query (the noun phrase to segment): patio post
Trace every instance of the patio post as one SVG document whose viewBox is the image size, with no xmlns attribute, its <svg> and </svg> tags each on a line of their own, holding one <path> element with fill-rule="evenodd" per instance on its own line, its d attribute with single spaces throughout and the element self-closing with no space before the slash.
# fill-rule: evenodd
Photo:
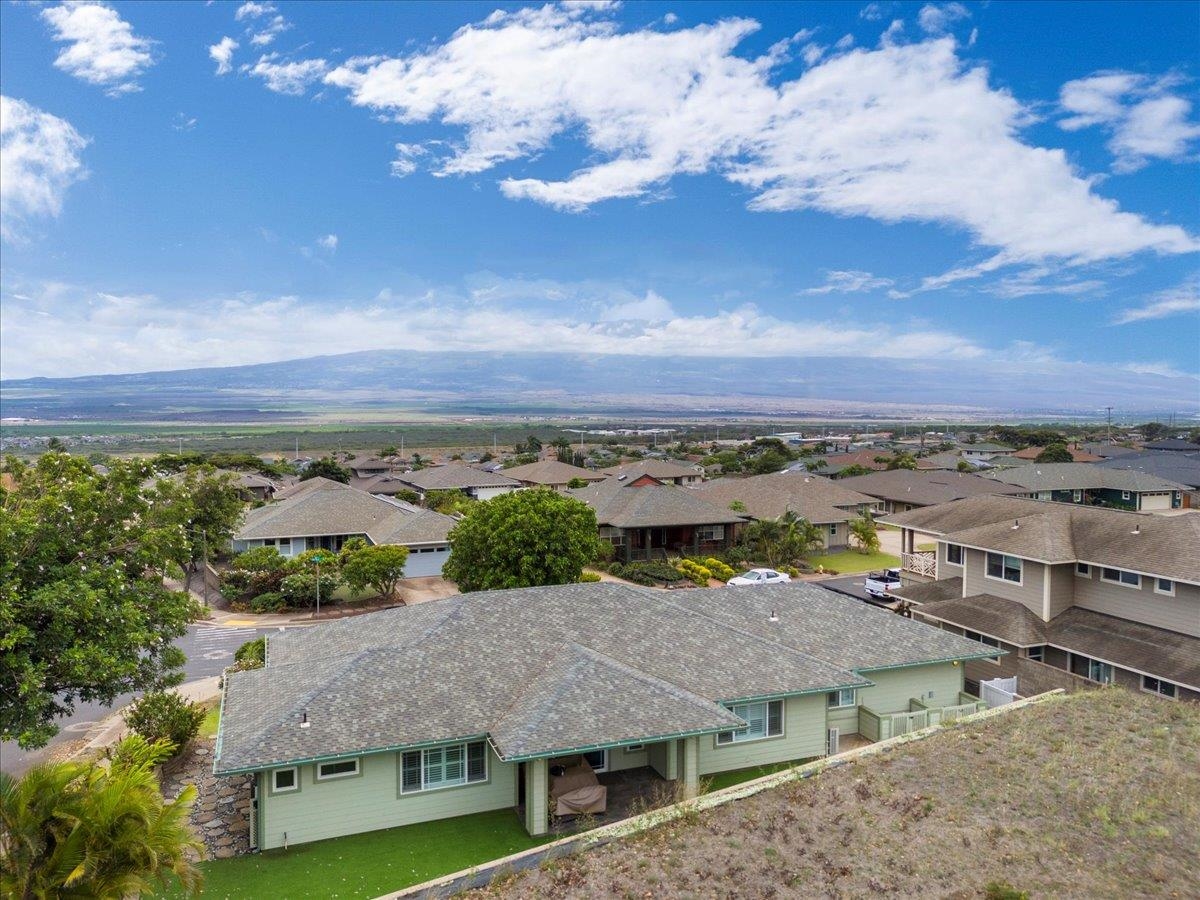
<svg viewBox="0 0 1200 900">
<path fill-rule="evenodd" d="M 524 762 L 525 790 L 525 826 L 530 836 L 539 836 L 548 833 L 548 807 L 549 803 L 548 786 L 548 759 L 542 758 Z"/>
<path fill-rule="evenodd" d="M 699 792 L 699 740 L 698 736 L 693 735 L 683 739 L 683 790 L 685 799 L 694 799 Z"/>
</svg>

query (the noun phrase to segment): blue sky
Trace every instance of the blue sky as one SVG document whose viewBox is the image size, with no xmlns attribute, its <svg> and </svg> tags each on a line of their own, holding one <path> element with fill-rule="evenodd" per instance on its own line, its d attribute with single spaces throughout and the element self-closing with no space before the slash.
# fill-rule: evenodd
<svg viewBox="0 0 1200 900">
<path fill-rule="evenodd" d="M 1119 370 L 1130 393 L 1169 403 L 1200 402 L 1200 223 L 1196 65 L 1200 16 L 1196 4 L 872 4 L 568 3 L 556 5 L 256 3 L 16 4 L 3 7 L 3 376 L 66 375 L 249 363 L 371 348 L 526 350 L 712 356 L 776 356 L 959 361 L 963 367 L 1013 366 L 1069 381 Z"/>
</svg>

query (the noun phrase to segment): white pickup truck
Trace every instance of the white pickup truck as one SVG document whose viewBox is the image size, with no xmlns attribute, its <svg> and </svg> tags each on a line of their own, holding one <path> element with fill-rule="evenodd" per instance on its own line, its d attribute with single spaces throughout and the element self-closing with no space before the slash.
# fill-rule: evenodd
<svg viewBox="0 0 1200 900">
<path fill-rule="evenodd" d="M 872 572 L 865 578 L 864 589 L 869 596 L 881 599 L 888 599 L 890 593 L 901 586 L 900 568 L 892 568 L 879 572 Z"/>
</svg>

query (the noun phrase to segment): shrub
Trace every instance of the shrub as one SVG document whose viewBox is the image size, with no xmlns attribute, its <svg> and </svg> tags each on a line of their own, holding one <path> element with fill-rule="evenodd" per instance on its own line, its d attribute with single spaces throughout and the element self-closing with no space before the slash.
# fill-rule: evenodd
<svg viewBox="0 0 1200 900">
<path fill-rule="evenodd" d="M 594 563 L 608 563 L 614 561 L 616 554 L 616 547 L 608 541 L 604 540 L 597 543 L 596 551 L 594 557 Z"/>
<path fill-rule="evenodd" d="M 735 567 L 742 567 L 751 559 L 752 551 L 747 546 L 735 546 L 728 549 L 725 553 L 725 557 L 728 564 Z"/>
<path fill-rule="evenodd" d="M 579 583 L 591 583 L 600 582 L 602 579 L 598 573 L 587 571 L 581 573 L 579 579 Z"/>
<path fill-rule="evenodd" d="M 288 607 L 288 603 L 281 593 L 277 592 L 267 592 L 253 597 L 250 603 L 250 610 L 254 613 L 265 613 L 280 612 Z"/>
<path fill-rule="evenodd" d="M 235 653 L 235 661 L 240 664 L 244 664 L 244 668 L 259 668 L 265 664 L 266 642 L 265 637 L 259 637 L 241 645 Z"/>
<path fill-rule="evenodd" d="M 677 564 L 676 569 L 700 587 L 707 587 L 709 582 L 712 577 L 712 572 L 707 568 L 692 560 L 684 558 Z"/>
<path fill-rule="evenodd" d="M 735 575 L 735 570 L 721 560 L 714 557 L 710 557 L 704 560 L 704 566 L 709 569 L 713 577 L 723 581 L 727 581 Z"/>
<path fill-rule="evenodd" d="M 801 573 L 797 567 L 788 565 L 780 567 L 779 571 L 783 572 L 794 578 L 800 577 Z"/>
<path fill-rule="evenodd" d="M 133 731 L 151 743 L 164 739 L 173 745 L 172 757 L 178 755 L 189 741 L 196 735 L 207 713 L 203 706 L 188 701 L 175 691 L 152 691 L 146 693 L 126 710 L 124 717 L 126 722 Z"/>
<path fill-rule="evenodd" d="M 281 580 L 279 591 L 289 606 L 307 608 L 315 605 L 317 592 L 317 576 L 315 572 L 307 569 L 287 576 Z M 320 597 L 322 602 L 330 603 L 335 602 L 334 593 L 342 582 L 340 574 L 329 569 L 323 569 L 320 576 Z"/>
</svg>

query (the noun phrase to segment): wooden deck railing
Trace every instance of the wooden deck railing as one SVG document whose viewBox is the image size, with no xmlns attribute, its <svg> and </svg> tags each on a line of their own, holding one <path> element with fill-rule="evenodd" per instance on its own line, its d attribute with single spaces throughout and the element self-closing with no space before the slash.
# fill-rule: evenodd
<svg viewBox="0 0 1200 900">
<path fill-rule="evenodd" d="M 909 700 L 909 710 L 905 712 L 878 712 L 867 707 L 859 706 L 859 732 L 864 738 L 874 741 L 884 740 L 928 727 L 957 721 L 967 716 L 986 709 L 987 705 L 977 697 L 961 692 L 957 696 L 958 703 L 945 706 L 930 706 L 914 697 Z"/>
<path fill-rule="evenodd" d="M 915 574 L 931 578 L 936 578 L 937 561 L 935 552 L 921 551 L 910 553 L 901 553 L 902 568 Z"/>
</svg>

